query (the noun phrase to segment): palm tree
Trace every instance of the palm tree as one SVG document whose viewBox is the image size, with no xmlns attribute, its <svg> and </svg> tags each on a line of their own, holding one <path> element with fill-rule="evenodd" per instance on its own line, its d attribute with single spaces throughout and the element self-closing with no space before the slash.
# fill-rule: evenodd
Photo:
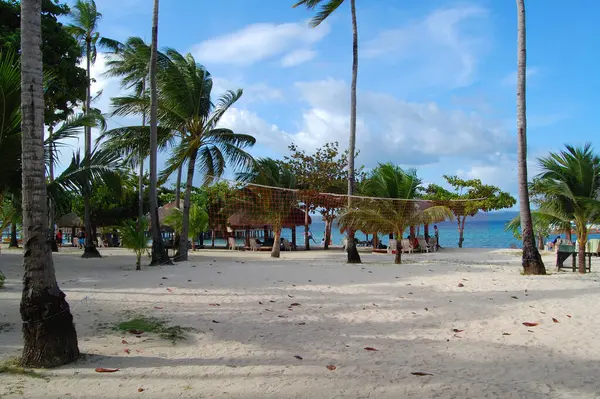
<svg viewBox="0 0 600 399">
<path fill-rule="evenodd" d="M 157 112 L 158 100 L 157 93 L 158 29 L 159 0 L 154 0 L 151 45 L 150 74 L 150 88 L 151 92 L 150 113 L 150 190 L 149 194 L 151 226 L 152 246 L 151 265 L 157 265 L 172 264 L 164 247 L 158 216 L 157 169 L 158 141 L 157 136 L 158 116 Z"/>
<path fill-rule="evenodd" d="M 91 72 L 91 65 L 95 62 L 98 50 L 98 46 L 117 51 L 122 45 L 118 42 L 101 36 L 97 30 L 102 14 L 97 11 L 96 5 L 94 0 L 77 0 L 72 8 L 71 16 L 73 23 L 65 27 L 75 38 L 79 43 L 86 58 L 86 67 L 88 83 L 86 92 L 85 113 L 88 114 L 91 112 L 91 85 L 92 81 Z M 90 189 L 86 186 L 82 192 L 84 199 L 84 206 L 85 210 L 84 221 L 86 236 L 84 253 L 82 257 L 86 258 L 97 257 L 101 256 L 95 247 L 92 237 L 91 215 L 90 202 Z M 85 154 L 84 159 L 91 159 L 92 144 L 91 141 L 91 127 L 86 127 L 85 132 Z"/>
<path fill-rule="evenodd" d="M 147 45 L 141 37 L 130 37 L 123 46 L 120 51 L 112 56 L 107 62 L 108 71 L 106 72 L 106 76 L 121 77 L 121 85 L 125 90 L 134 89 L 135 95 L 141 96 L 146 95 L 147 89 L 147 82 L 149 78 L 150 72 L 151 46 Z M 135 141 L 141 145 L 129 154 L 133 166 L 139 166 L 138 187 L 139 212 L 138 219 L 140 223 L 143 215 L 143 189 L 144 161 L 149 152 L 142 149 L 149 147 L 149 136 L 140 135 L 139 140 Z M 146 119 L 147 113 L 145 109 L 142 113 L 142 128 L 146 128 Z M 131 157 L 134 153 L 137 156 Z"/>
<path fill-rule="evenodd" d="M 244 216 L 270 225 L 274 234 L 274 241 L 270 257 L 278 258 L 280 254 L 280 240 L 284 222 L 290 217 L 292 210 L 298 206 L 298 199 L 296 191 L 297 185 L 296 177 L 289 168 L 285 167 L 282 163 L 270 158 L 264 158 L 256 161 L 254 166 L 248 171 L 237 174 L 237 180 L 244 183 L 256 184 L 257 186 L 250 185 L 243 189 L 230 206 L 243 209 Z"/>
<path fill-rule="evenodd" d="M 520 206 L 520 217 L 522 228 L 523 251 L 522 258 L 522 263 L 524 274 L 531 275 L 542 275 L 546 274 L 545 267 L 539 252 L 535 246 L 528 188 L 527 163 L 526 110 L 526 34 L 525 11 L 524 0 L 517 0 L 518 26 L 518 54 L 517 77 L 517 135 L 518 139 L 517 144 L 519 198 Z"/>
<path fill-rule="evenodd" d="M 136 270 L 141 270 L 141 257 L 143 253 L 147 248 L 147 238 L 145 234 L 148 227 L 148 222 L 146 218 L 142 217 L 141 220 L 128 220 L 124 222 L 120 228 L 122 246 L 134 251 L 136 255 Z"/>
<path fill-rule="evenodd" d="M 195 249 L 195 239 L 207 230 L 209 217 L 207 212 L 197 204 L 192 204 L 190 208 L 188 238 L 192 238 L 192 248 Z M 176 233 L 181 234 L 183 226 L 183 213 L 179 208 L 175 207 L 171 211 L 165 218 L 163 223 L 173 228 Z"/>
<path fill-rule="evenodd" d="M 170 61 L 158 77 L 160 89 L 157 107 L 158 118 L 163 128 L 179 132 L 181 142 L 173 149 L 171 157 L 167 160 L 165 169 L 161 173 L 160 180 L 165 180 L 183 164 L 187 163 L 186 189 L 184 194 L 182 238 L 188 237 L 190 202 L 190 197 L 193 185 L 193 180 L 196 167 L 203 173 L 205 182 L 209 182 L 212 178 L 221 176 L 227 165 L 236 168 L 250 166 L 253 159 L 244 149 L 255 144 L 255 138 L 248 135 L 235 133 L 229 129 L 217 127 L 221 118 L 230 107 L 235 104 L 242 94 L 242 90 L 226 92 L 216 103 L 211 102 L 212 79 L 207 70 L 196 62 L 191 54 L 184 56 L 172 49 L 165 51 Z M 123 97 L 114 101 L 117 107 L 115 112 L 125 115 L 137 112 L 148 103 L 143 99 L 131 97 Z M 179 252 L 175 260 L 187 260 L 188 247 L 185 239 L 180 241 Z"/>
<path fill-rule="evenodd" d="M 353 36 L 353 58 L 350 108 L 350 129 L 348 155 L 348 208 L 352 210 L 352 197 L 355 187 L 355 170 L 354 166 L 356 133 L 356 99 L 358 64 L 358 36 L 355 0 L 350 0 Z M 345 0 L 299 0 L 293 7 L 304 5 L 310 11 L 320 5 L 321 9 L 312 20 L 311 25 L 316 28 L 331 15 Z M 361 263 L 361 259 L 355 244 L 354 235 L 354 231 L 350 229 L 348 233 L 347 247 L 348 257 L 347 263 Z"/>
<path fill-rule="evenodd" d="M 24 264 L 23 290 L 20 307 L 24 345 L 21 362 L 24 366 L 35 367 L 54 367 L 76 360 L 79 355 L 77 336 L 69 306 L 65 299 L 65 295 L 59 288 L 56 280 L 51 250 L 46 240 L 47 219 L 46 208 L 46 183 L 44 169 L 43 126 L 44 112 L 41 40 L 41 0 L 21 0 L 21 66 L 22 164 L 22 183 Z"/>
<path fill-rule="evenodd" d="M 397 242 L 395 264 L 401 264 L 401 241 L 403 233 L 407 227 L 421 224 L 432 223 L 453 218 L 451 210 L 445 206 L 435 205 L 427 201 L 417 201 L 421 184 L 421 180 L 416 176 L 416 170 L 412 169 L 405 171 L 391 163 L 379 164 L 361 186 L 361 193 L 367 196 L 377 198 L 369 199 L 365 198 L 356 201 L 355 207 L 347 210 L 339 217 L 339 225 L 347 229 L 371 232 L 394 232 Z"/>
<path fill-rule="evenodd" d="M 577 237 L 577 241 L 579 248 L 578 259 L 579 273 L 585 273 L 585 251 L 588 235 L 588 229 L 587 224 L 596 222 L 600 217 L 600 156 L 594 153 L 589 143 L 582 148 L 577 148 L 567 145 L 565 150 L 558 153 L 552 153 L 548 156 L 539 160 L 541 171 L 538 183 L 540 191 L 544 193 L 546 200 L 540 206 L 538 211 L 541 215 L 561 221 L 564 227 L 574 221 Z"/>
</svg>

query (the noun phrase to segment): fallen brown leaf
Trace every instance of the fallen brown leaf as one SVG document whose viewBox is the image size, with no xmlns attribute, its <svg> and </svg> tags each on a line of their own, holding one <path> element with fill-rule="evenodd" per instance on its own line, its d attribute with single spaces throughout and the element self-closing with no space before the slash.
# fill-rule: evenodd
<svg viewBox="0 0 600 399">
<path fill-rule="evenodd" d="M 458 286 L 458 287 L 462 287 L 460 288 L 464 287 L 464 284 L 463 283 L 459 283 Z"/>
<path fill-rule="evenodd" d="M 153 308 L 160 310 L 164 308 L 161 307 L 156 306 Z"/>
<path fill-rule="evenodd" d="M 505 332 L 501 335 L 506 336 L 508 336 L 512 334 Z"/>
<path fill-rule="evenodd" d="M 553 322 L 555 323 L 559 323 L 559 320 L 555 319 L 557 318 L 552 318 Z"/>
<path fill-rule="evenodd" d="M 423 372 L 411 372 L 412 375 L 419 376 L 431 376 L 434 374 Z"/>
<path fill-rule="evenodd" d="M 218 323 L 216 324 L 220 323 L 220 322 L 216 320 L 212 320 L 212 323 Z"/>
<path fill-rule="evenodd" d="M 525 326 L 530 327 L 534 327 L 540 324 L 536 322 L 523 322 L 522 324 Z"/>
<path fill-rule="evenodd" d="M 210 303 L 209 306 L 217 306 L 217 307 L 221 305 L 217 303 Z"/>
<path fill-rule="evenodd" d="M 464 330 L 462 329 L 453 329 L 452 331 L 456 333 L 464 332 Z"/>
<path fill-rule="evenodd" d="M 336 370 L 337 367 L 334 365 L 327 365 L 326 368 L 331 371 Z"/>
<path fill-rule="evenodd" d="M 299 360 L 303 360 L 303 358 L 301 356 L 297 355 L 296 355 L 293 357 Z"/>
<path fill-rule="evenodd" d="M 365 347 L 364 349 L 368 351 L 378 351 L 378 349 L 371 347 Z"/>
<path fill-rule="evenodd" d="M 131 349 L 125 348 L 124 351 L 125 353 L 130 354 L 131 351 L 129 350 Z"/>
<path fill-rule="evenodd" d="M 127 344 L 129 343 L 125 340 L 122 340 L 121 343 L 123 344 Z"/>
<path fill-rule="evenodd" d="M 141 330 L 137 330 L 133 329 L 132 330 L 128 330 L 128 332 L 134 335 L 139 335 L 144 333 L 145 332 Z"/>
<path fill-rule="evenodd" d="M 119 371 L 121 369 L 115 368 L 96 368 L 95 371 L 98 372 L 107 373 L 111 373 Z"/>
<path fill-rule="evenodd" d="M 139 387 L 137 391 L 139 392 L 143 392 L 145 389 L 141 387 Z"/>
<path fill-rule="evenodd" d="M 571 318 L 572 316 L 568 314 L 567 313 L 566 317 Z"/>
<path fill-rule="evenodd" d="M 290 307 L 302 306 L 301 305 L 300 303 L 293 303 L 289 305 L 291 306 Z"/>
</svg>

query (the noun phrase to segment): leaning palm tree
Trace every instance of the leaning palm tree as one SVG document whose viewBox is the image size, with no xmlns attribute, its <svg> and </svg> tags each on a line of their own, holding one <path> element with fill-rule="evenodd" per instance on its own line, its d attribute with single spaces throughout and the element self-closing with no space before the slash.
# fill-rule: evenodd
<svg viewBox="0 0 600 399">
<path fill-rule="evenodd" d="M 578 265 L 580 273 L 585 273 L 585 251 L 588 235 L 588 224 L 597 221 L 600 217 L 600 156 L 594 153 L 589 143 L 582 148 L 577 148 L 567 145 L 566 150 L 538 159 L 542 173 L 539 175 L 538 188 L 544 195 L 547 200 L 540 204 L 538 213 L 547 217 L 557 219 L 565 225 L 575 224 L 579 254 Z"/>
<path fill-rule="evenodd" d="M 355 170 L 354 166 L 355 154 L 356 128 L 356 109 L 358 62 L 358 36 L 356 10 L 355 0 L 350 0 L 351 15 L 352 19 L 353 43 L 353 58 L 350 108 L 350 127 L 348 157 L 348 208 L 352 208 L 352 198 L 355 188 Z M 312 20 L 311 25 L 316 28 L 331 15 L 345 0 L 300 0 L 293 5 L 295 7 L 304 5 L 307 9 L 312 10 L 318 6 L 322 6 L 320 10 Z M 361 259 L 355 244 L 354 235 L 354 231 L 350 228 L 347 233 L 348 237 L 347 243 L 348 263 L 361 263 Z"/>
<path fill-rule="evenodd" d="M 244 218 L 271 225 L 274 235 L 274 240 L 270 257 L 280 258 L 280 239 L 284 223 L 290 216 L 294 208 L 298 207 L 297 186 L 296 177 L 289 168 L 285 167 L 282 163 L 270 158 L 259 159 L 248 171 L 237 174 L 237 181 L 251 184 L 241 190 L 230 205 L 241 210 Z"/>
<path fill-rule="evenodd" d="M 227 166 L 235 168 L 251 166 L 253 159 L 244 149 L 255 144 L 255 137 L 236 133 L 229 129 L 218 127 L 219 122 L 228 109 L 236 103 L 242 94 L 242 90 L 226 92 L 216 103 L 211 102 L 212 79 L 207 70 L 196 62 L 191 54 L 184 56 L 172 49 L 165 51 L 170 61 L 159 77 L 159 93 L 157 107 L 158 118 L 163 128 L 179 132 L 182 141 L 173 149 L 171 157 L 166 161 L 166 167 L 161 173 L 160 180 L 165 180 L 176 171 L 182 164 L 187 163 L 186 189 L 184 195 L 182 237 L 187 237 L 189 229 L 190 199 L 196 167 L 204 176 L 205 182 L 209 182 L 212 178 L 221 176 Z M 121 115 L 126 115 L 138 112 L 148 103 L 144 99 L 132 97 L 123 97 L 113 101 L 116 107 L 115 112 Z M 176 260 L 187 260 L 188 249 L 187 240 L 183 239 L 180 243 L 179 252 L 176 256 Z"/>
<path fill-rule="evenodd" d="M 41 41 L 41 0 L 21 0 L 21 79 L 22 175 L 24 270 L 23 287 L 20 307 L 24 345 L 21 364 L 31 367 L 53 367 L 74 361 L 79 357 L 78 343 L 72 315 L 64 293 L 59 289 L 56 279 L 51 250 L 46 239 L 47 222 L 46 207 L 46 182 L 44 170 L 44 150 L 43 146 L 44 126 L 44 110 Z"/>
<path fill-rule="evenodd" d="M 401 241 L 403 232 L 410 226 L 437 222 L 453 218 L 452 212 L 447 206 L 435 205 L 428 201 L 417 200 L 421 182 L 413 169 L 406 171 L 390 163 L 379 165 L 361 185 L 361 193 L 374 199 L 362 198 L 356 201 L 353 208 L 348 209 L 340 215 L 338 223 L 347 230 L 361 230 L 369 232 L 391 232 L 395 233 L 397 245 L 395 259 L 396 264 L 401 264 Z"/>
<path fill-rule="evenodd" d="M 526 34 L 525 11 L 524 0 L 517 0 L 518 26 L 518 50 L 517 73 L 517 138 L 518 178 L 521 226 L 523 244 L 522 263 L 524 274 L 531 275 L 542 275 L 546 274 L 546 270 L 539 252 L 535 245 L 528 187 L 527 162 L 526 87 Z"/>
<path fill-rule="evenodd" d="M 94 0 L 77 0 L 72 8 L 71 16 L 73 23 L 65 27 L 71 33 L 79 43 L 82 49 L 82 53 L 86 55 L 86 69 L 88 82 L 86 92 L 85 113 L 88 114 L 92 111 L 91 106 L 92 99 L 91 94 L 91 85 L 92 81 L 91 72 L 91 65 L 95 63 L 98 51 L 98 47 L 103 47 L 116 52 L 121 46 L 119 42 L 101 36 L 97 29 L 103 15 L 98 11 Z M 84 218 L 84 222 L 86 234 L 85 246 L 83 258 L 100 257 L 99 253 L 95 247 L 92 238 L 92 234 L 90 200 L 90 190 L 87 186 L 83 191 L 85 213 Z M 91 127 L 86 127 L 85 132 L 85 154 L 84 159 L 91 159 L 92 144 L 91 141 Z"/>
</svg>

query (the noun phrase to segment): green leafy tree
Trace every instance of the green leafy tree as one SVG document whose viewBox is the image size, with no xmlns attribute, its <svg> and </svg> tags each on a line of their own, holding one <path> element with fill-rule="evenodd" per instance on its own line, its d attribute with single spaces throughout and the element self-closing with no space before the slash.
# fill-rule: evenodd
<svg viewBox="0 0 600 399">
<path fill-rule="evenodd" d="M 381 164 L 370 173 L 361 186 L 361 191 L 363 195 L 376 198 L 358 200 L 354 207 L 346 210 L 339 216 L 339 225 L 347 229 L 360 230 L 367 232 L 373 232 L 394 233 L 397 241 L 395 264 L 401 264 L 401 241 L 403 232 L 410 226 L 453 218 L 450 209 L 442 205 L 424 206 L 417 201 L 421 186 L 421 182 L 414 169 L 404 170 L 398 166 L 387 163 Z"/>
<path fill-rule="evenodd" d="M 580 148 L 567 145 L 565 150 L 549 155 L 538 160 L 542 172 L 538 176 L 538 190 L 543 193 L 546 199 L 539 206 L 538 213 L 544 216 L 557 219 L 566 224 L 574 223 L 579 247 L 578 260 L 579 273 L 585 273 L 585 249 L 588 237 L 588 224 L 596 222 L 600 219 L 600 156 L 594 152 L 589 143 Z"/>
<path fill-rule="evenodd" d="M 425 190 L 425 198 L 428 199 L 448 201 L 449 200 L 456 201 L 451 206 L 452 211 L 456 218 L 459 235 L 458 247 L 462 248 L 464 240 L 464 232 L 466 220 L 469 216 L 473 217 L 480 211 L 491 211 L 509 208 L 516 204 L 516 200 L 508 193 L 501 191 L 500 188 L 490 185 L 483 184 L 480 179 L 471 179 L 467 180 L 454 176 L 443 175 L 447 182 L 452 188 L 452 190 L 448 190 L 438 185 L 430 184 Z"/>
<path fill-rule="evenodd" d="M 81 50 L 76 41 L 59 20 L 68 15 L 70 11 L 68 6 L 52 0 L 42 0 L 42 53 L 44 72 L 47 77 L 44 91 L 45 109 L 44 120 L 50 131 L 55 124 L 67 118 L 72 112 L 73 106 L 84 99 L 87 82 L 85 70 L 79 66 L 79 59 L 81 55 Z M 20 34 L 20 2 L 13 0 L 0 0 L 0 52 L 8 52 L 19 53 L 21 47 Z"/>
<path fill-rule="evenodd" d="M 128 249 L 133 250 L 136 255 L 136 270 L 141 270 L 141 258 L 143 254 L 147 249 L 148 245 L 148 239 L 146 236 L 146 232 L 148 229 L 148 221 L 145 217 L 140 220 L 126 220 L 120 227 L 120 234 L 122 246 Z"/>
<path fill-rule="evenodd" d="M 254 168 L 246 172 L 238 173 L 237 178 L 240 182 L 254 184 L 269 187 L 248 186 L 240 191 L 235 201 L 231 202 L 231 206 L 235 209 L 242 209 L 246 216 L 254 220 L 270 225 L 274 234 L 274 242 L 270 256 L 276 258 L 280 257 L 280 239 L 284 223 L 289 217 L 293 209 L 299 205 L 296 192 L 297 182 L 295 175 L 279 161 L 269 158 L 264 158 L 256 161 Z M 270 188 L 271 187 L 281 188 L 281 190 Z"/>
<path fill-rule="evenodd" d="M 347 166 L 348 172 L 348 208 L 352 208 L 352 198 L 355 188 L 355 171 L 354 164 L 356 133 L 357 84 L 358 68 L 358 34 L 356 10 L 356 4 L 355 0 L 349 0 L 350 4 L 352 21 L 353 43 L 352 47 L 353 51 L 352 79 L 351 86 L 350 111 L 350 126 L 348 160 Z M 314 17 L 311 23 L 313 27 L 317 27 L 331 15 L 343 4 L 345 0 L 300 0 L 295 3 L 293 7 L 304 6 L 311 11 L 320 6 L 320 9 Z M 347 247 L 348 257 L 348 263 L 361 263 L 361 259 L 355 244 L 354 237 L 354 231 L 350 230 L 347 232 L 348 238 L 348 243 Z"/>
<path fill-rule="evenodd" d="M 116 41 L 101 36 L 98 30 L 98 26 L 103 15 L 98 11 L 94 0 L 76 0 L 71 13 L 72 23 L 66 27 L 67 31 L 77 40 L 82 51 L 86 58 L 86 75 L 87 81 L 84 111 L 87 115 L 92 111 L 91 102 L 92 104 L 91 87 L 92 82 L 91 71 L 91 65 L 95 63 L 98 51 L 98 47 L 103 47 L 112 51 L 118 51 L 121 45 Z M 101 257 L 95 246 L 92 236 L 91 216 L 91 209 L 89 203 L 90 187 L 84 186 L 82 190 L 85 206 L 85 211 L 84 222 L 86 234 L 85 246 L 83 258 Z M 86 127 L 85 132 L 85 142 L 84 161 L 92 160 L 92 150 L 91 127 Z"/>
<path fill-rule="evenodd" d="M 293 144 L 287 147 L 292 154 L 284 157 L 285 166 L 290 169 L 296 178 L 298 187 L 302 191 L 301 196 L 305 205 L 310 211 L 319 210 L 326 224 L 325 231 L 325 249 L 328 249 L 331 238 L 331 229 L 337 210 L 346 205 L 341 201 L 341 197 L 333 197 L 321 194 L 326 193 L 343 194 L 346 190 L 348 175 L 347 163 L 348 157 L 348 151 L 340 152 L 338 142 L 326 143 L 310 155 Z M 305 248 L 309 250 L 308 226 L 305 225 Z M 362 167 L 357 170 L 358 181 L 365 177 Z"/>
<path fill-rule="evenodd" d="M 208 214 L 202 206 L 194 202 L 191 206 L 190 211 L 189 223 L 188 238 L 192 240 L 192 248 L 195 249 L 195 240 L 208 229 Z M 164 224 L 172 227 L 175 232 L 182 233 L 183 227 L 183 212 L 177 208 L 173 208 L 165 219 Z"/>
</svg>

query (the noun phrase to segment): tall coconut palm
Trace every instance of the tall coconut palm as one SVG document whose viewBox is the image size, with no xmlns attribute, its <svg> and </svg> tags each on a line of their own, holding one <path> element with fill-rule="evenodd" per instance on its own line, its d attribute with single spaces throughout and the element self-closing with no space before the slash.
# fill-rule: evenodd
<svg viewBox="0 0 600 399">
<path fill-rule="evenodd" d="M 41 0 L 21 0 L 21 61 L 22 175 L 24 269 L 23 288 L 20 309 L 23 325 L 24 348 L 21 363 L 26 366 L 35 367 L 53 367 L 76 360 L 79 355 L 78 343 L 72 315 L 64 294 L 59 288 L 56 280 L 51 250 L 46 239 L 47 222 L 46 205 L 46 188 L 43 141 L 44 129 L 44 110 L 41 42 Z"/>
<path fill-rule="evenodd" d="M 120 51 L 108 59 L 107 64 L 108 70 L 106 75 L 121 78 L 121 85 L 125 90 L 133 89 L 135 94 L 139 96 L 145 95 L 147 91 L 147 83 L 149 78 L 150 72 L 151 46 L 147 44 L 139 37 L 130 37 L 124 44 Z M 135 157 L 130 157 L 133 166 L 139 167 L 138 184 L 138 193 L 139 209 L 138 220 L 141 228 L 141 224 L 143 213 L 143 187 L 144 161 L 149 151 L 143 151 L 142 148 L 149 147 L 149 134 L 144 141 L 142 136 L 138 141 L 143 147 L 136 150 Z M 147 113 L 145 109 L 142 113 L 142 128 L 145 128 Z M 147 142 L 147 145 L 143 145 L 142 142 Z"/>
<path fill-rule="evenodd" d="M 157 111 L 158 103 L 157 91 L 158 43 L 158 28 L 159 0 L 154 0 L 152 27 L 151 44 L 150 73 L 150 94 L 151 98 L 150 105 L 150 190 L 149 195 L 152 243 L 151 261 L 151 265 L 172 264 L 164 247 L 159 221 L 158 214 L 157 174 L 158 139 L 157 137 L 158 115 Z"/>
<path fill-rule="evenodd" d="M 518 34 L 517 45 L 518 49 L 517 74 L 517 145 L 519 198 L 520 206 L 520 217 L 522 229 L 523 250 L 522 257 L 522 263 L 524 274 L 531 275 L 542 275 L 546 274 L 546 270 L 539 252 L 535 244 L 532 221 L 528 188 L 527 163 L 527 144 L 526 103 L 526 33 L 525 10 L 524 0 L 517 0 L 518 28 Z"/>
<path fill-rule="evenodd" d="M 371 232 L 395 233 L 397 242 L 395 264 L 401 264 L 401 241 L 403 232 L 410 226 L 449 220 L 453 218 L 451 210 L 445 206 L 433 205 L 425 201 L 417 201 L 421 182 L 413 169 L 405 171 L 394 165 L 387 163 L 378 165 L 361 185 L 361 193 L 370 197 L 378 197 L 373 199 L 362 198 L 355 203 L 355 207 L 347 210 L 339 218 L 339 225 L 347 229 L 360 230 Z"/>
<path fill-rule="evenodd" d="M 65 27 L 75 38 L 79 43 L 86 58 L 86 70 L 88 82 L 86 91 L 85 112 L 87 115 L 92 111 L 91 106 L 92 99 L 91 94 L 91 85 L 92 81 L 91 72 L 91 65 L 95 63 L 98 51 L 98 47 L 103 47 L 112 51 L 117 51 L 121 46 L 119 42 L 101 36 L 97 29 L 103 15 L 98 11 L 94 0 L 77 0 L 72 8 L 71 17 L 73 23 Z M 84 217 L 84 221 L 86 236 L 83 258 L 101 257 L 99 253 L 95 247 L 92 235 L 90 200 L 90 188 L 85 188 L 83 192 L 85 213 Z M 92 148 L 91 137 L 91 127 L 86 127 L 85 132 L 85 159 L 90 161 Z"/>
<path fill-rule="evenodd" d="M 566 150 L 538 159 L 542 173 L 539 175 L 538 188 L 545 195 L 546 199 L 539 207 L 538 213 L 547 217 L 557 219 L 568 225 L 574 222 L 579 250 L 578 268 L 580 273 L 585 273 L 585 251 L 588 235 L 588 224 L 596 222 L 600 217 L 600 156 L 594 153 L 589 143 L 582 148 L 577 148 L 567 145 Z"/>
<path fill-rule="evenodd" d="M 358 67 L 358 36 L 356 10 L 355 0 L 349 0 L 350 4 L 352 21 L 353 41 L 353 57 L 350 108 L 350 127 L 348 157 L 348 208 L 352 209 L 352 197 L 355 187 L 355 169 L 354 165 L 355 157 L 356 125 L 356 114 L 357 102 L 356 98 Z M 293 7 L 304 6 L 311 11 L 318 6 L 321 6 L 320 10 L 312 20 L 312 26 L 317 27 L 342 5 L 345 0 L 299 0 Z M 347 263 L 361 263 L 361 259 L 355 244 L 354 235 L 354 230 L 348 230 L 347 251 L 348 254 Z"/>
<path fill-rule="evenodd" d="M 236 200 L 231 205 L 243 209 L 244 217 L 270 225 L 274 234 L 274 240 L 270 257 L 280 258 L 280 242 L 281 234 L 285 220 L 289 218 L 293 209 L 299 205 L 296 191 L 297 185 L 296 177 L 289 168 L 285 167 L 279 162 L 270 158 L 258 159 L 255 164 L 249 171 L 238 173 L 237 180 L 246 183 L 253 183 L 261 186 L 249 186 L 242 190 Z M 283 189 L 279 190 L 270 187 L 275 187 Z"/>
<path fill-rule="evenodd" d="M 255 144 L 255 138 L 248 135 L 235 133 L 229 129 L 217 127 L 222 117 L 230 107 L 234 105 L 242 95 L 242 90 L 226 92 L 216 103 L 211 102 L 212 79 L 207 70 L 196 62 L 191 54 L 184 56 L 172 49 L 165 51 L 170 61 L 159 77 L 159 94 L 157 107 L 158 117 L 161 123 L 161 127 L 179 132 L 181 142 L 173 149 L 171 157 L 167 160 L 165 169 L 161 173 L 160 180 L 164 180 L 174 173 L 182 164 L 187 163 L 187 173 L 183 209 L 183 224 L 178 254 L 175 260 L 187 260 L 188 247 L 185 239 L 188 235 L 190 202 L 190 198 L 195 171 L 197 167 L 204 176 L 205 183 L 216 177 L 221 176 L 227 166 L 234 168 L 250 166 L 253 159 L 244 149 Z M 114 101 L 117 107 L 115 111 L 122 115 L 139 112 L 145 103 L 144 98 L 124 97 Z"/>
</svg>

